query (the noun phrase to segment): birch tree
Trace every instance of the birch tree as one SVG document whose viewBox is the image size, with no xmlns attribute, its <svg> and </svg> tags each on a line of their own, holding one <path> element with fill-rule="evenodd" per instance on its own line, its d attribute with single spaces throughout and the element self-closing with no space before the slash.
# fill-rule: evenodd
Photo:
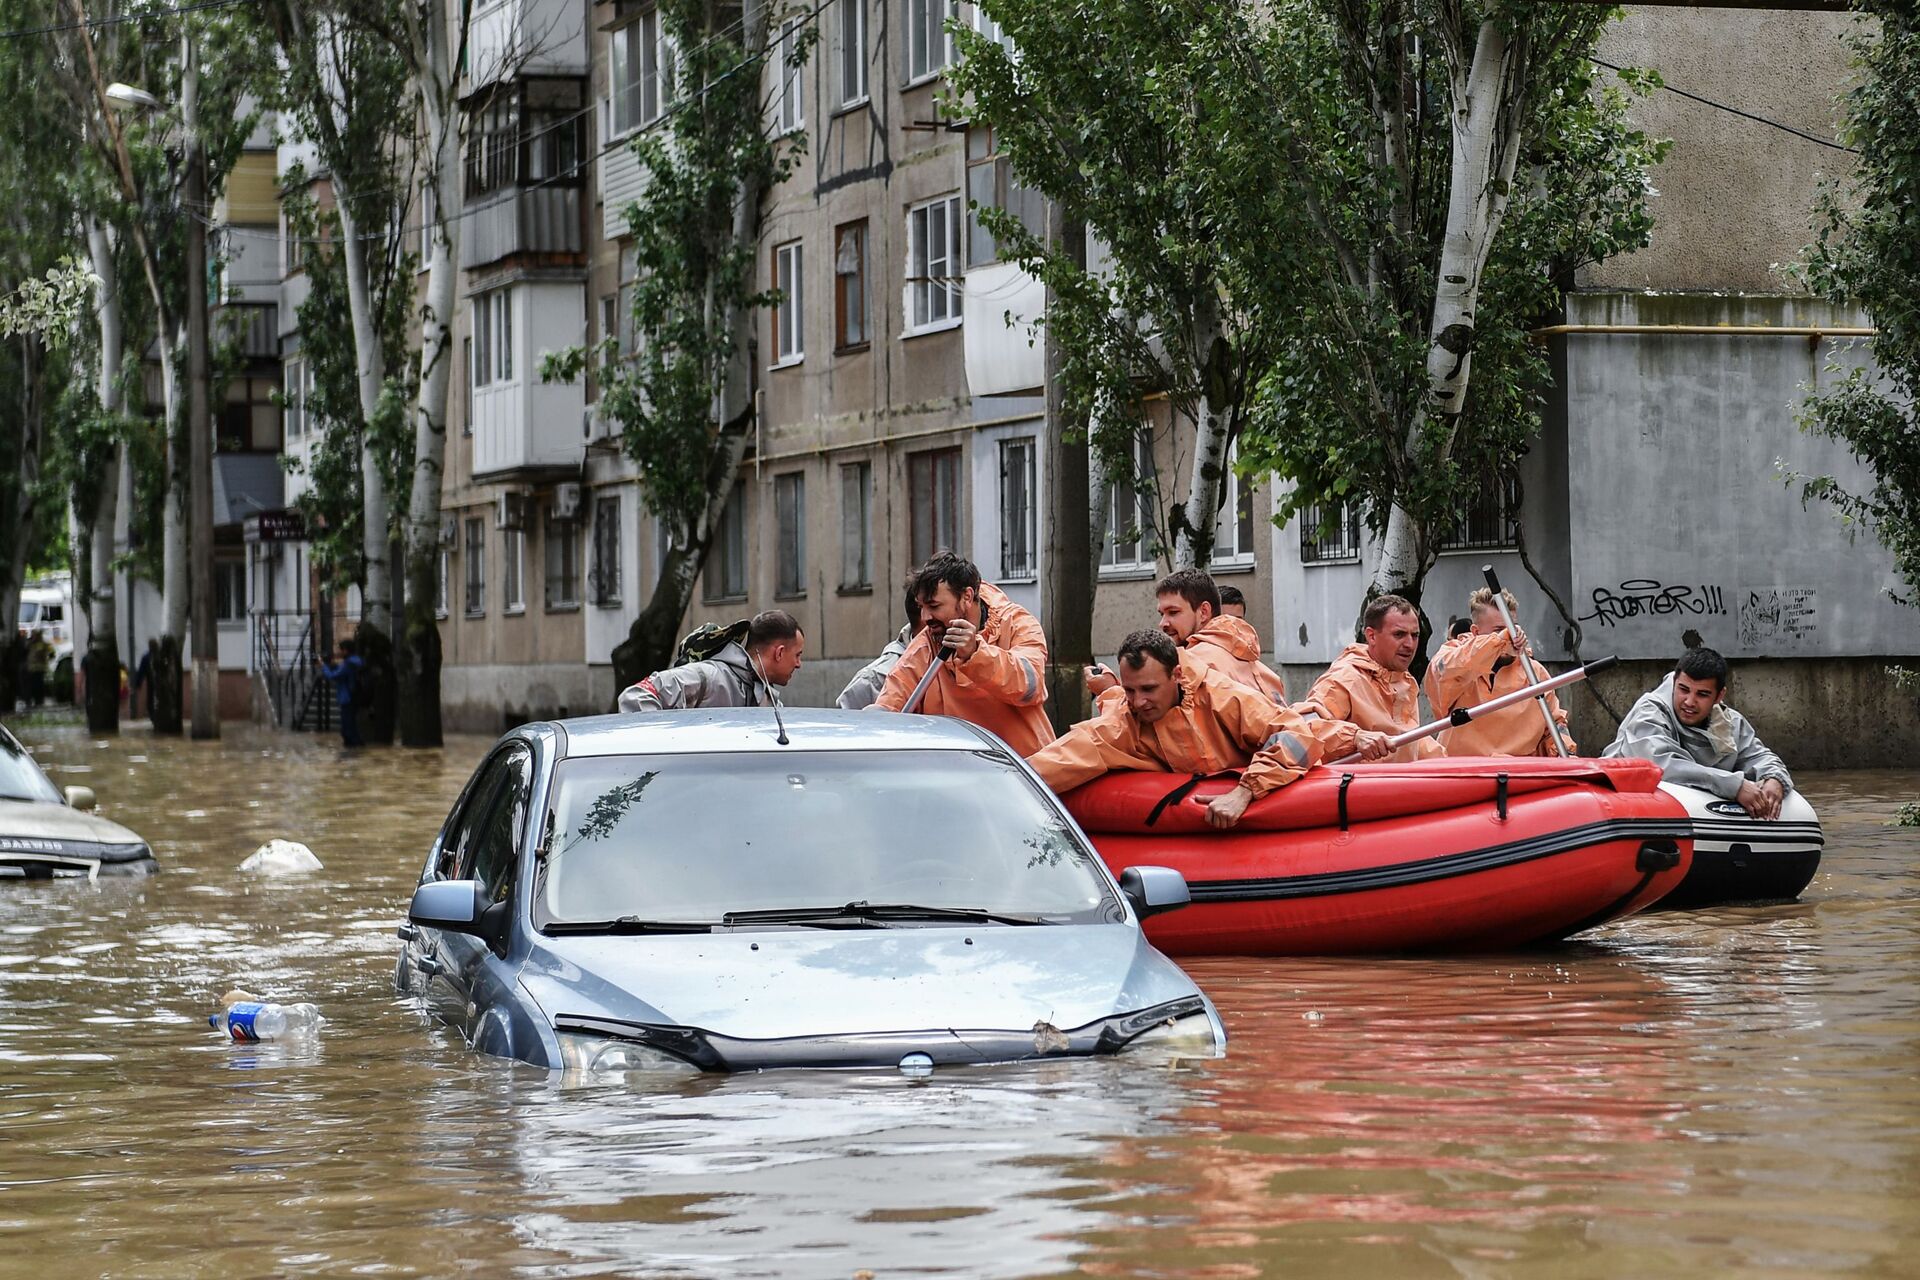
<svg viewBox="0 0 1920 1280">
<path fill-rule="evenodd" d="M 542 377 L 571 380 L 592 363 L 600 388 L 599 410 L 621 426 L 622 448 L 637 468 L 643 496 L 668 533 L 669 543 L 653 594 L 612 656 L 616 679 L 624 685 L 670 663 L 681 620 L 733 489 L 751 432 L 753 408 L 748 371 L 754 358 L 754 314 L 777 296 L 752 287 L 765 197 L 794 168 L 802 141 L 773 139 L 763 69 L 780 67 L 769 42 L 770 26 L 783 18 L 802 18 L 818 9 L 771 10 L 763 0 L 750 0 L 740 9 L 706 0 L 665 0 L 660 13 L 676 51 L 673 98 L 659 123 L 639 134 L 630 145 L 649 175 L 645 194 L 625 211 L 638 267 L 632 307 L 634 350 L 624 352 L 611 334 L 592 352 L 580 348 L 548 356 Z M 806 59 L 816 36 L 810 23 L 790 45 L 795 64 Z"/>
</svg>

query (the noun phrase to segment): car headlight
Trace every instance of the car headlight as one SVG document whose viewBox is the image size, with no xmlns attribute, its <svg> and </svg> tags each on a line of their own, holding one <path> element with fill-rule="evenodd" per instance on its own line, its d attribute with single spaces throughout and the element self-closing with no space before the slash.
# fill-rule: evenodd
<svg viewBox="0 0 1920 1280">
<path fill-rule="evenodd" d="M 564 1071 L 586 1075 L 604 1075 L 634 1072 L 670 1072 L 680 1074 L 697 1073 L 699 1069 L 682 1059 L 638 1043 L 578 1034 L 562 1033 L 557 1036 Z"/>
<path fill-rule="evenodd" d="M 1162 1022 L 1128 1041 L 1125 1047 L 1127 1053 L 1145 1052 L 1164 1057 L 1219 1057 L 1225 1053 L 1225 1033 L 1205 1011 L 1198 1011 L 1187 1016 Z"/>
</svg>

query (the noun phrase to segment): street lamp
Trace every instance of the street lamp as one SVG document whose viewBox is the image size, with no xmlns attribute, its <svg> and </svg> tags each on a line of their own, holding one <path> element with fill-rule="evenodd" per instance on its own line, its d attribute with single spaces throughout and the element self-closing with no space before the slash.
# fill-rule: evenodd
<svg viewBox="0 0 1920 1280">
<path fill-rule="evenodd" d="M 209 402 L 205 151 L 197 127 L 197 66 L 191 34 L 183 35 L 182 147 L 185 161 L 181 197 L 186 215 L 187 357 L 190 518 L 189 591 L 193 670 L 191 729 L 193 738 L 218 738 L 218 637 L 215 623 L 212 478 L 212 427 Z M 117 111 L 158 110 L 163 104 L 153 93 L 116 81 L 103 91 L 108 104 Z"/>
</svg>

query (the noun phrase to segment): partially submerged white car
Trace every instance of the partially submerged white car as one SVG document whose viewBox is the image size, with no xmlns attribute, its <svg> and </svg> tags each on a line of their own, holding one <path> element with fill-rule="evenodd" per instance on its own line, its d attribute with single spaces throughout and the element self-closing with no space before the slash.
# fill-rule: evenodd
<svg viewBox="0 0 1920 1280">
<path fill-rule="evenodd" d="M 103 875 L 149 875 L 158 868 L 149 845 L 137 834 L 92 812 L 96 798 L 88 787 L 68 787 L 63 796 L 12 733 L 0 725 L 0 880 L 72 878 L 95 879 Z"/>
</svg>

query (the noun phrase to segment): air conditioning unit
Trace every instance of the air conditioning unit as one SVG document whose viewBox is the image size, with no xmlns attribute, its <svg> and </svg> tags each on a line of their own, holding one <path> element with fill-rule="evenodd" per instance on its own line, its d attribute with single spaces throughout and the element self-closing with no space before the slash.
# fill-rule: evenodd
<svg viewBox="0 0 1920 1280">
<path fill-rule="evenodd" d="M 450 549 L 457 544 L 458 518 L 455 514 L 443 514 L 440 519 L 438 546 L 443 549 Z"/>
<path fill-rule="evenodd" d="M 527 523 L 526 514 L 527 496 L 524 492 L 512 491 L 503 491 L 496 496 L 495 528 L 501 530 L 524 530 Z"/>
<path fill-rule="evenodd" d="M 555 520 L 570 521 L 578 519 L 581 508 L 582 496 L 582 486 L 576 482 L 565 482 L 555 485 L 550 510 Z"/>
</svg>

